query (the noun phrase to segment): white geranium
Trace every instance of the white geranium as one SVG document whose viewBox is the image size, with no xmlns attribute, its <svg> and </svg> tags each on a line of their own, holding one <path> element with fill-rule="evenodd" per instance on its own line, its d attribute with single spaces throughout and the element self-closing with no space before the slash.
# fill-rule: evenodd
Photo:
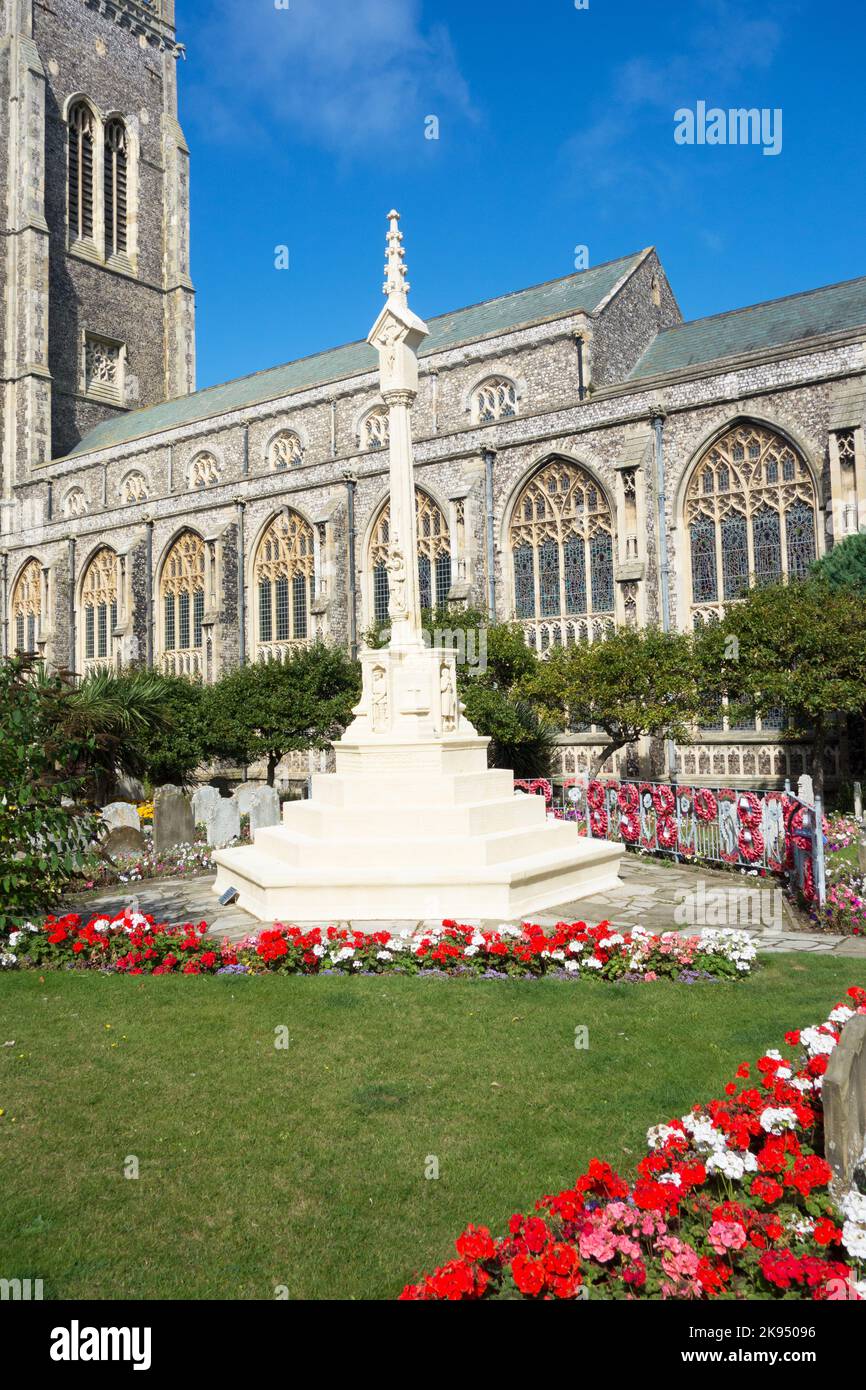
<svg viewBox="0 0 866 1390">
<path fill-rule="evenodd" d="M 12 952 L 4 952 L 0 954 L 0 968 L 13 968 L 17 963 L 17 956 Z"/>
<path fill-rule="evenodd" d="M 839 1005 L 829 1014 L 829 1021 L 838 1024 L 844 1024 L 853 1016 L 855 1011 L 844 1005 Z"/>
<path fill-rule="evenodd" d="M 579 972 L 580 967 L 578 962 L 573 960 L 568 960 L 565 962 L 564 969 L 570 973 L 575 973 Z"/>
<path fill-rule="evenodd" d="M 823 1055 L 829 1055 L 836 1047 L 836 1038 L 816 1027 L 810 1027 L 801 1031 L 800 1036 L 801 1043 L 810 1056 Z"/>
<path fill-rule="evenodd" d="M 855 1189 L 851 1190 L 843 1196 L 839 1205 L 843 1215 L 851 1221 L 866 1226 L 866 1196 Z"/>
<path fill-rule="evenodd" d="M 22 934 L 20 930 L 14 930 L 9 933 L 8 943 L 10 948 L 14 948 L 17 944 Z"/>
<path fill-rule="evenodd" d="M 866 1259 L 866 1227 L 849 1220 L 844 1223 L 842 1234 L 842 1242 L 851 1257 L 858 1260 Z"/>
<path fill-rule="evenodd" d="M 773 1108 L 769 1107 L 763 1111 L 760 1120 L 761 1126 L 767 1133 L 776 1135 L 795 1129 L 797 1125 L 797 1117 L 793 1109 L 786 1107 Z"/>
<path fill-rule="evenodd" d="M 649 1129 L 647 1133 L 647 1143 L 650 1148 L 654 1150 L 663 1148 L 669 1139 L 675 1136 L 681 1136 L 681 1132 L 673 1126 L 661 1124 Z"/>
<path fill-rule="evenodd" d="M 594 955 L 588 958 L 585 962 L 585 967 L 594 970 L 601 970 L 603 967 L 603 963 Z"/>
</svg>

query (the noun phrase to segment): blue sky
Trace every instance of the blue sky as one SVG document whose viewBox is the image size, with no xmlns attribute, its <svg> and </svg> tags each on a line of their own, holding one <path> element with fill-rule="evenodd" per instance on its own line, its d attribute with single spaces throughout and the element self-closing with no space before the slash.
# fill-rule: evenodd
<svg viewBox="0 0 866 1390">
<path fill-rule="evenodd" d="M 866 273 L 866 108 L 859 93 L 859 59 L 866 35 L 863 0 L 654 0 L 590 0 L 586 10 L 567 0 L 292 0 L 281 10 L 273 0 L 177 0 L 179 34 L 189 58 L 179 65 L 181 117 L 192 152 L 192 255 L 198 298 L 198 384 L 205 386 L 365 336 L 380 307 L 386 212 L 397 205 L 403 216 L 414 309 L 426 317 L 572 272 L 576 246 L 586 245 L 594 265 L 652 244 L 657 247 L 685 316 L 690 319 Z M 719 107 L 782 108 L 783 145 L 776 158 L 753 146 L 680 146 L 674 142 L 674 111 L 702 102 Z M 289 247 L 290 269 L 275 269 L 275 246 Z M 428 116 L 439 118 L 439 140 L 424 138 Z"/>
</svg>

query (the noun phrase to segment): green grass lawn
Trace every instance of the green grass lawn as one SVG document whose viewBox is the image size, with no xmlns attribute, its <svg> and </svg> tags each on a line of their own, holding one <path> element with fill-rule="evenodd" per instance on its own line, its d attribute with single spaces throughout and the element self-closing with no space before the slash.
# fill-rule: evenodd
<svg viewBox="0 0 866 1390">
<path fill-rule="evenodd" d="M 594 1154 L 628 1170 L 642 1153 L 645 1129 L 718 1092 L 739 1061 L 781 1042 L 785 1029 L 818 1021 L 848 983 L 866 983 L 865 963 L 794 955 L 769 958 L 757 976 L 735 985 L 630 987 L 588 983 L 508 983 L 411 979 L 197 978 L 135 979 L 87 974 L 0 974 L 0 1045 L 0 1085 L 2 1174 L 0 1276 L 43 1278 L 46 1298 L 271 1298 L 280 1284 L 295 1298 L 392 1297 L 417 1272 L 450 1256 L 452 1240 L 470 1219 L 501 1230 L 512 1211 L 568 1184 Z M 589 1051 L 574 1049 L 575 1027 L 589 1026 Z M 425 1180 L 427 1155 L 438 1157 L 440 1179 Z M 139 1180 L 123 1177 L 128 1155 L 139 1158 Z M 288 1028 L 288 1049 L 273 1046 L 279 1025 Z"/>
</svg>

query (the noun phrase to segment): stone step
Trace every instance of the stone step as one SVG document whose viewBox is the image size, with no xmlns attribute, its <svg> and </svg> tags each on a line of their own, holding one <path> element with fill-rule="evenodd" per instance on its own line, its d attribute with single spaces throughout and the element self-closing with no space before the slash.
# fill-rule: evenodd
<svg viewBox="0 0 866 1390">
<path fill-rule="evenodd" d="M 574 846 L 574 827 L 552 822 L 472 836 L 434 834 L 421 838 L 406 837 L 399 833 L 387 836 L 376 834 L 377 827 L 368 816 L 364 823 L 356 823 L 354 835 L 340 838 L 335 833 L 326 838 L 299 834 L 294 827 L 296 822 L 256 831 L 253 844 L 257 851 L 287 866 L 296 866 L 329 873 L 337 860 L 341 868 L 376 869 L 382 877 L 390 874 L 395 864 L 421 878 L 431 863 L 447 863 L 452 871 L 471 870 L 475 867 L 519 862 L 532 856 L 548 853 L 560 847 Z"/>
<path fill-rule="evenodd" d="M 314 839 L 328 838 L 337 842 L 358 837 L 370 838 L 374 834 L 381 839 L 426 840 L 431 837 L 471 837 L 500 831 L 533 829 L 546 824 L 546 809 L 543 797 L 513 795 L 504 800 L 433 806 L 421 802 L 398 806 L 378 806 L 373 809 L 324 805 L 319 801 L 289 802 L 283 808 L 283 825 L 294 832 Z"/>
<path fill-rule="evenodd" d="M 558 847 L 500 864 L 478 864 L 466 869 L 440 862 L 404 865 L 395 859 L 384 876 L 380 866 L 358 867 L 335 862 L 326 870 L 283 864 L 255 845 L 221 851 L 215 856 L 218 868 L 214 892 L 219 894 L 232 885 L 240 892 L 240 906 L 263 921 L 363 921 L 459 917 L 510 920 L 555 904 L 614 889 L 618 881 L 618 867 L 624 847 L 607 842 L 582 840 L 575 834 L 567 846 L 557 834 Z"/>
<path fill-rule="evenodd" d="M 363 808 L 365 814 L 375 815 L 378 808 L 399 808 L 420 805 L 443 806 L 506 800 L 514 797 L 513 775 L 506 769 L 489 769 L 484 771 L 450 774 L 443 773 L 389 772 L 378 774 L 374 780 L 365 777 L 341 774 L 315 774 L 312 780 L 313 801 L 324 805 Z"/>
</svg>

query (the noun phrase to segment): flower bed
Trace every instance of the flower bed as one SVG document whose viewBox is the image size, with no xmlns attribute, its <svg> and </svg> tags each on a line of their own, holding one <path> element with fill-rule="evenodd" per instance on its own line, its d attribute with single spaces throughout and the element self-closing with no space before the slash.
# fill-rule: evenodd
<svg viewBox="0 0 866 1390">
<path fill-rule="evenodd" d="M 605 1163 L 594 1159 L 572 1189 L 540 1199 L 532 1216 L 514 1215 L 503 1238 L 470 1225 L 456 1241 L 457 1258 L 402 1291 L 403 1300 L 458 1300 L 487 1298 L 582 1299 L 689 1299 L 740 1298 L 866 1299 L 866 1196 L 854 1188 L 834 1205 L 828 1187 L 832 1172 L 823 1157 L 822 1077 L 845 1024 L 855 1013 L 866 1013 L 866 990 L 854 986 L 821 1025 L 786 1034 L 787 1056 L 771 1049 L 752 1067 L 744 1063 L 719 1098 L 648 1132 L 648 1154 L 639 1162 L 636 1179 L 625 1181 Z"/>
<path fill-rule="evenodd" d="M 75 914 L 47 919 L 41 928 L 31 925 L 0 938 L 0 965 L 5 967 L 92 968 L 135 974 L 247 974 L 275 971 L 294 974 L 347 973 L 380 974 L 391 972 L 481 976 L 487 978 L 537 978 L 543 976 L 651 983 L 664 978 L 685 982 L 740 978 L 751 970 L 756 952 L 746 932 L 710 929 L 697 936 L 681 937 L 673 933 L 655 936 L 638 929 L 623 936 L 607 924 L 563 923 L 549 929 L 527 924 L 484 931 L 450 921 L 409 941 L 382 930 L 371 934 L 343 928 L 310 929 L 278 925 L 234 944 L 208 935 L 206 922 L 172 927 L 129 909 L 114 918 L 95 916 L 86 920 Z"/>
</svg>

